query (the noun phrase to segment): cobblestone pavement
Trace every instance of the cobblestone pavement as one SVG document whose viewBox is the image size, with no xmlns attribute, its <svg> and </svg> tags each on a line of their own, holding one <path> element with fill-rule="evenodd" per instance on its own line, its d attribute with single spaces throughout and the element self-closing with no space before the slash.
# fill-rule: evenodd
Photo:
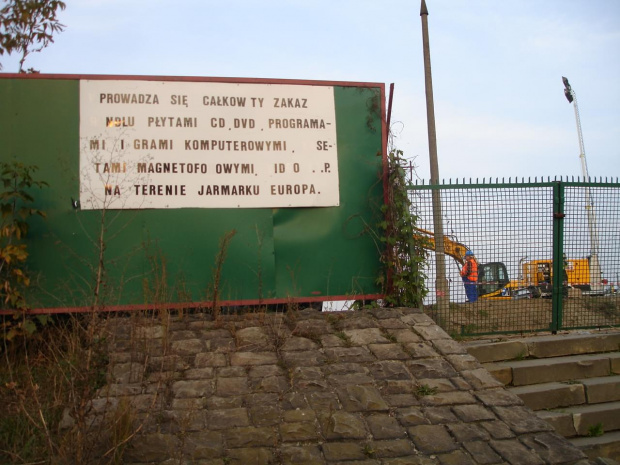
<svg viewBox="0 0 620 465">
<path fill-rule="evenodd" d="M 125 449 L 123 463 L 220 465 L 237 464 L 354 464 L 365 465 L 498 464 L 529 465 L 591 462 L 490 375 L 471 355 L 421 311 L 401 308 L 366 311 L 323 313 L 312 310 L 274 314 L 259 313 L 240 316 L 223 316 L 215 321 L 204 315 L 153 319 L 117 318 L 109 320 L 110 361 L 108 383 L 94 403 L 94 420 L 102 423 L 123 405 L 131 405 L 133 426 L 138 430 Z"/>
</svg>

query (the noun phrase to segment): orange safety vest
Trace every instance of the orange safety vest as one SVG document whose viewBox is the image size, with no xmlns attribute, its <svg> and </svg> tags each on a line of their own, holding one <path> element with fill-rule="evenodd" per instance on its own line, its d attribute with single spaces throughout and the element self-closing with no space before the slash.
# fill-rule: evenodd
<svg viewBox="0 0 620 465">
<path fill-rule="evenodd" d="M 467 260 L 465 264 L 461 270 L 461 276 L 466 278 L 470 281 L 477 282 L 478 278 L 478 264 L 475 259 Z"/>
</svg>

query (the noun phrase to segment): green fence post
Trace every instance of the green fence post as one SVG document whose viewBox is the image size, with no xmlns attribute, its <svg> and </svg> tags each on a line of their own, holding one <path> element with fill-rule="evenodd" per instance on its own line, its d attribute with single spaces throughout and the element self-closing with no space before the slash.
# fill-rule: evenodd
<svg viewBox="0 0 620 465">
<path fill-rule="evenodd" d="M 553 185 L 553 250 L 552 265 L 553 269 L 552 290 L 552 320 L 550 330 L 555 334 L 562 326 L 563 291 L 564 283 L 564 253 L 563 249 L 564 233 L 564 219 L 565 185 L 560 181 Z"/>
</svg>

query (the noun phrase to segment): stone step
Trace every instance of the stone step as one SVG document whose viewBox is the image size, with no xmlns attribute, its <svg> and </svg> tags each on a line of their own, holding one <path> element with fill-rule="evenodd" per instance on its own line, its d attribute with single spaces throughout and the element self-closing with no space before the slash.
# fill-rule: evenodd
<svg viewBox="0 0 620 465">
<path fill-rule="evenodd" d="M 618 351 L 620 347 L 620 331 L 596 332 L 550 335 L 546 336 L 538 336 L 500 341 L 477 340 L 465 342 L 464 344 L 469 353 L 483 363 L 530 358 L 544 358 L 609 352 Z"/>
<path fill-rule="evenodd" d="M 519 386 L 580 379 L 602 377 L 620 373 L 620 352 L 615 353 L 566 356 L 544 359 L 523 360 L 488 363 L 483 364 L 491 374 L 506 385 Z"/>
<path fill-rule="evenodd" d="M 562 407 L 567 407 L 579 405 L 586 403 L 586 392 L 583 384 L 578 384 L 555 382 L 547 383 L 515 387 L 508 390 L 520 397 L 526 405 L 533 410 L 556 409 Z"/>
<path fill-rule="evenodd" d="M 606 457 L 620 460 L 620 431 L 615 431 L 610 433 L 606 433 L 598 437 L 581 437 L 573 438 L 569 440 L 572 444 L 584 452 L 588 458 L 594 460 L 599 457 Z"/>
<path fill-rule="evenodd" d="M 593 404 L 620 401 L 620 375 L 576 380 L 565 382 L 554 382 L 514 387 L 509 390 L 520 397 L 528 407 L 534 410 L 553 409 L 584 404 Z"/>
<path fill-rule="evenodd" d="M 599 428 L 606 432 L 616 431 L 620 430 L 620 402 L 607 402 L 607 403 L 569 407 L 554 411 L 540 411 L 536 412 L 538 417 L 546 421 L 554 427 L 558 433 L 568 438 L 578 436 L 590 436 L 595 433 Z"/>
</svg>

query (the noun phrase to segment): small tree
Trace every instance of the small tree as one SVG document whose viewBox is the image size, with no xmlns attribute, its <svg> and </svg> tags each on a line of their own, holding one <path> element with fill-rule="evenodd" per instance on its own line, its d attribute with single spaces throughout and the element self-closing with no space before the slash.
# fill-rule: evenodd
<svg viewBox="0 0 620 465">
<path fill-rule="evenodd" d="M 58 10 L 64 10 L 66 6 L 64 2 L 57 0 L 6 0 L 6 5 L 0 9 L 0 55 L 10 55 L 15 52 L 22 54 L 19 63 L 19 73 L 25 72 L 24 65 L 26 58 L 32 53 L 40 52 L 54 41 L 54 34 L 62 32 L 65 26 L 58 21 L 57 16 Z M 31 68 L 27 72 L 37 72 Z"/>
</svg>

